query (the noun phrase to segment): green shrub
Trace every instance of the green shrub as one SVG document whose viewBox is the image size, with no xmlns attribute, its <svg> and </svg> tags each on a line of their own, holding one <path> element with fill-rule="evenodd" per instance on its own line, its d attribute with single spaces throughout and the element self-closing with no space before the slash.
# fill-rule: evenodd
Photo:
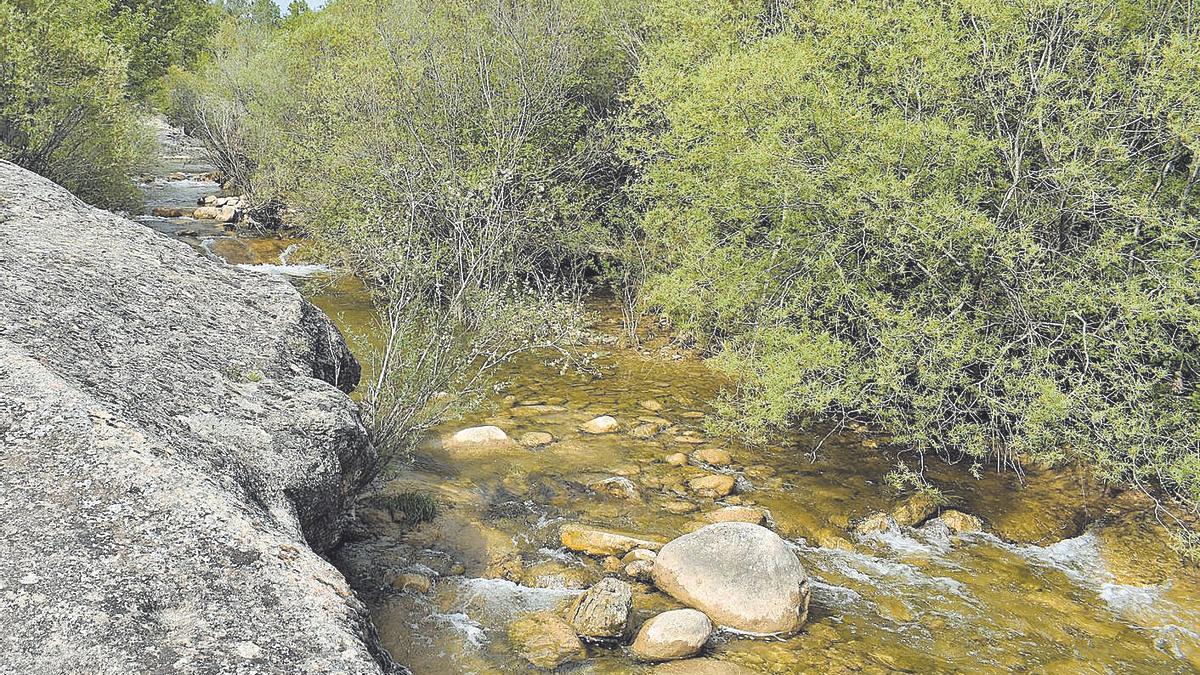
<svg viewBox="0 0 1200 675">
<path fill-rule="evenodd" d="M 390 517 L 395 521 L 411 526 L 435 520 L 440 512 L 440 506 L 436 498 L 428 493 L 418 492 L 401 492 L 399 493 L 381 493 L 373 495 L 367 500 L 370 506 L 388 511 Z"/>
<path fill-rule="evenodd" d="M 1200 34 L 1184 3 L 964 0 L 777 3 L 663 1 L 650 13 L 650 39 L 630 101 L 628 154 L 643 175 L 636 187 L 655 270 L 646 299 L 717 356 L 715 363 L 738 379 L 738 392 L 723 402 L 725 432 L 757 436 L 765 430 L 815 418 L 868 420 L 922 451 L 1011 465 L 1026 461 L 1086 460 L 1106 479 L 1141 486 L 1159 484 L 1186 503 L 1200 504 L 1197 362 L 1200 333 L 1200 223 Z"/>
</svg>

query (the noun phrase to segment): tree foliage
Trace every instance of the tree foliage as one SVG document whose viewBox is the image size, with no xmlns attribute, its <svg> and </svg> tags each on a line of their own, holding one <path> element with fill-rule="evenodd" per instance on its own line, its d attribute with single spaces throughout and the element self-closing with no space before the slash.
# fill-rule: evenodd
<svg viewBox="0 0 1200 675">
<path fill-rule="evenodd" d="M 53 179 L 84 199 L 103 206 L 127 208 L 136 203 L 137 193 L 129 177 L 145 158 L 148 150 L 146 130 L 141 127 L 139 105 L 170 63 L 185 63 L 194 58 L 212 8 L 202 0 L 173 0 L 169 2 L 141 2 L 137 0 L 0 0 L 0 156 Z"/>
<path fill-rule="evenodd" d="M 647 297 L 693 337 L 719 353 L 716 362 L 740 380 L 739 394 L 725 402 L 727 429 L 750 433 L 811 418 L 869 419 L 916 449 L 1009 464 L 1083 458 L 1109 479 L 1143 485 L 1157 482 L 1190 503 L 1200 503 L 1197 345 L 1200 338 L 1200 262 L 1197 258 L 1200 208 L 1200 38 L 1192 6 L 1175 0 L 1126 1 L 994 0 L 761 2 L 661 2 L 648 15 L 650 38 L 631 98 L 627 152 L 643 175 L 636 188 L 655 268 Z"/>
</svg>

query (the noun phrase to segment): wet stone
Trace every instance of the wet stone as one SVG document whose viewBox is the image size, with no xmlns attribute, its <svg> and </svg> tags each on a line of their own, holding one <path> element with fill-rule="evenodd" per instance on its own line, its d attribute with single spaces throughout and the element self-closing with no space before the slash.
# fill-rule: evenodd
<svg viewBox="0 0 1200 675">
<path fill-rule="evenodd" d="M 567 612 L 568 621 L 578 635 L 586 639 L 599 640 L 619 638 L 627 631 L 632 601 L 632 590 L 628 583 L 615 578 L 610 577 L 601 581 L 577 598 Z"/>
<path fill-rule="evenodd" d="M 607 415 L 592 419 L 580 427 L 583 432 L 596 435 L 613 433 L 618 430 L 620 425 L 616 419 Z"/>
<path fill-rule="evenodd" d="M 862 537 L 885 532 L 896 527 L 896 523 L 892 517 L 887 514 L 881 513 L 875 513 L 865 518 L 855 525 L 854 532 Z"/>
<path fill-rule="evenodd" d="M 664 661 L 689 658 L 699 653 L 712 635 L 713 629 L 712 623 L 705 614 L 693 609 L 681 609 L 665 612 L 653 617 L 644 623 L 633 642 L 632 651 L 638 659 L 646 661 Z"/>
<path fill-rule="evenodd" d="M 563 526 L 560 532 L 560 540 L 563 546 L 571 550 L 599 556 L 612 555 L 623 555 L 637 548 L 656 550 L 661 549 L 663 544 L 629 535 L 596 529 L 576 524 L 568 524 Z"/>
<path fill-rule="evenodd" d="M 962 534 L 983 531 L 983 526 L 982 522 L 978 517 L 956 510 L 948 509 L 939 514 L 939 520 L 952 532 Z"/>
<path fill-rule="evenodd" d="M 670 513 L 683 515 L 694 512 L 699 509 L 698 505 L 694 503 L 685 501 L 667 501 L 662 504 L 663 509 Z"/>
<path fill-rule="evenodd" d="M 908 498 L 891 512 L 892 517 L 900 526 L 915 527 L 931 517 L 937 512 L 937 503 L 930 495 L 919 493 Z"/>
<path fill-rule="evenodd" d="M 688 488 L 700 497 L 719 498 L 730 494 L 733 490 L 736 483 L 735 477 L 722 474 L 709 474 L 690 479 L 688 483 Z"/>
<path fill-rule="evenodd" d="M 609 478 L 589 483 L 589 488 L 598 493 L 607 495 L 615 498 L 633 501 L 637 501 L 642 498 L 635 484 L 627 478 L 619 476 Z"/>
<path fill-rule="evenodd" d="M 529 448 L 534 448 L 548 445 L 554 441 L 554 437 L 550 433 L 544 432 L 528 432 L 521 435 L 518 439 L 518 443 L 523 446 Z"/>
<path fill-rule="evenodd" d="M 586 647 L 569 624 L 552 612 L 540 612 L 520 618 L 508 627 L 508 640 L 523 658 L 536 667 L 553 670 L 567 663 L 583 660 L 587 658 Z"/>
<path fill-rule="evenodd" d="M 705 448 L 692 453 L 692 458 L 698 462 L 712 466 L 723 467 L 732 464 L 732 457 L 727 451 L 715 448 Z"/>
</svg>

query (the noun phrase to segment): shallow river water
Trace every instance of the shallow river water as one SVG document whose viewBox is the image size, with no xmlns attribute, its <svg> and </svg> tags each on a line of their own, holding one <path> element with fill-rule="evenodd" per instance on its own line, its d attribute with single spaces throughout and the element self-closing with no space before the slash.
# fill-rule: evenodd
<svg viewBox="0 0 1200 675">
<path fill-rule="evenodd" d="M 410 528 L 394 522 L 368 498 L 361 512 L 368 525 L 340 560 L 370 606 L 382 641 L 394 658 L 419 674 L 516 672 L 528 669 L 506 639 L 508 624 L 526 612 L 557 608 L 606 575 L 605 561 L 562 549 L 557 533 L 564 523 L 580 523 L 666 541 L 693 528 L 698 515 L 726 504 L 753 504 L 770 510 L 770 526 L 791 544 L 814 582 L 809 622 L 797 636 L 770 640 L 721 631 L 707 649 L 704 658 L 762 673 L 916 672 L 1185 673 L 1200 669 L 1200 578 L 1163 545 L 1158 528 L 1134 495 L 1116 494 L 1071 471 L 969 475 L 965 467 L 929 462 L 926 473 L 958 509 L 984 519 L 985 532 L 955 536 L 936 518 L 917 528 L 896 528 L 866 537 L 853 534 L 853 523 L 872 513 L 891 510 L 901 499 L 880 480 L 894 464 L 897 450 L 868 432 L 833 434 L 811 455 L 824 430 L 795 434 L 758 447 L 706 435 L 703 424 L 723 380 L 697 359 L 622 348 L 606 338 L 620 332 L 612 306 L 597 300 L 589 305 L 598 341 L 580 348 L 595 354 L 594 372 L 565 371 L 530 356 L 513 363 L 500 376 L 504 384 L 478 413 L 435 430 L 408 467 L 398 467 L 383 493 L 426 492 L 442 505 L 436 520 Z M 301 260 L 292 241 L 238 238 L 207 222 L 146 218 L 147 225 L 188 241 L 218 259 L 269 274 L 286 274 L 348 333 L 369 334 L 371 307 L 357 285 Z M 550 433 L 554 442 L 531 450 L 516 444 L 483 452 L 452 451 L 438 441 L 458 429 L 482 424 L 500 426 L 512 439 L 532 431 Z M 653 667 L 635 662 L 623 645 L 589 646 L 589 660 L 563 669 L 573 673 L 653 673 Z M 216 187 L 194 181 L 158 182 L 146 186 L 154 205 L 179 206 Z M 689 492 L 686 479 L 707 472 L 737 476 L 736 493 L 718 501 Z M 678 604 L 646 584 L 634 582 L 634 625 Z M 708 448 L 728 450 L 732 464 L 673 466 L 663 458 Z M 615 434 L 589 435 L 578 427 L 598 415 L 612 415 L 621 426 Z M 407 572 L 433 579 L 430 590 L 392 588 L 389 576 Z M 626 477 L 634 489 L 618 496 L 588 487 L 608 477 Z M 648 423 L 660 430 L 646 439 L 630 431 Z"/>
</svg>

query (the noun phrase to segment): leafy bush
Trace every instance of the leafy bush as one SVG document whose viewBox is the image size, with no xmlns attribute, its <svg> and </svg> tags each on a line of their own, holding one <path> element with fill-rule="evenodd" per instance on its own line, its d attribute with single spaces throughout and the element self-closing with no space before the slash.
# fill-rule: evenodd
<svg viewBox="0 0 1200 675">
<path fill-rule="evenodd" d="M 410 526 L 435 520 L 440 512 L 440 506 L 436 498 L 429 494 L 421 492 L 402 492 L 398 493 L 380 493 L 370 496 L 369 505 L 388 511 L 391 518 L 396 521 L 402 522 Z"/>
<path fill-rule="evenodd" d="M 770 428 L 815 418 L 868 419 L 920 450 L 1006 465 L 1081 458 L 1110 480 L 1145 486 L 1155 482 L 1190 504 L 1200 504 L 1197 350 L 1200 334 L 1200 266 L 1197 259 L 1200 206 L 1200 29 L 1186 4 L 1170 1 L 953 0 L 848 2 L 660 2 L 648 16 L 650 38 L 630 101 L 628 154 L 643 174 L 636 188 L 655 265 L 646 300 L 717 356 L 715 363 L 739 379 L 739 392 L 724 402 L 725 431 L 755 436 Z"/>
</svg>

